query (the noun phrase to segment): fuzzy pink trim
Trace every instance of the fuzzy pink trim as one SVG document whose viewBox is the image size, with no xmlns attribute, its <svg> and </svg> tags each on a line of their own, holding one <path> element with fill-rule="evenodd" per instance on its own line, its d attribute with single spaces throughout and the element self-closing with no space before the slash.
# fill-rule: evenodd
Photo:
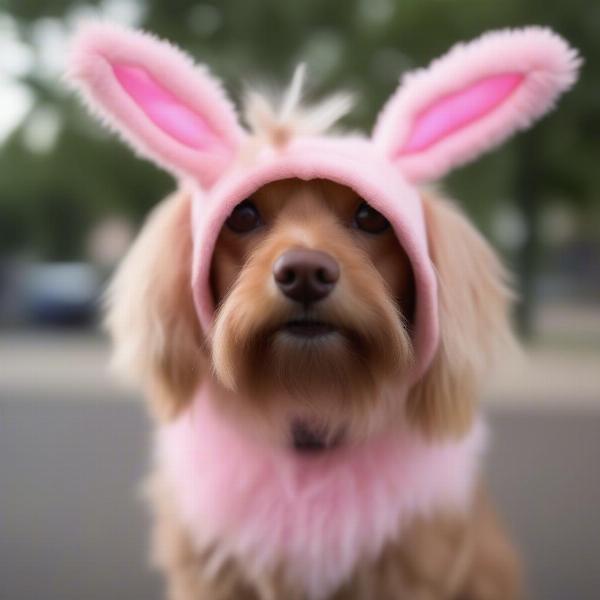
<svg viewBox="0 0 600 600">
<path fill-rule="evenodd" d="M 576 52 L 560 37 L 548 29 L 537 27 L 491 32 L 467 44 L 458 44 L 445 55 L 426 68 L 407 74 L 399 88 L 383 109 L 374 130 L 373 140 L 411 181 L 422 182 L 438 179 L 454 168 L 472 160 L 499 144 L 516 131 L 526 128 L 552 108 L 559 96 L 574 84 L 581 61 Z M 492 97 L 478 98 L 465 94 L 461 99 L 469 105 L 458 107 L 456 99 L 467 90 L 491 78 L 508 75 L 519 76 L 523 79 L 509 94 L 493 97 L 493 93 L 499 90 L 488 90 Z M 429 132 L 428 144 L 414 144 L 415 128 L 421 126 L 425 114 L 438 116 L 437 130 Z M 466 112 L 467 116 L 461 124 L 457 122 L 457 110 Z M 448 101 L 453 95 L 455 102 Z"/>
<path fill-rule="evenodd" d="M 190 58 L 172 45 L 149 34 L 106 24 L 91 24 L 81 29 L 74 42 L 69 65 L 68 78 L 75 83 L 89 105 L 109 127 L 121 135 L 140 154 L 180 177 L 193 177 L 206 188 L 220 177 L 232 160 L 246 135 L 238 122 L 234 107 L 227 98 L 219 82 L 213 78 L 205 67 L 194 65 Z M 196 144 L 185 143 L 183 136 L 204 135 Z M 162 96 L 162 115 L 157 117 L 157 101 Z M 185 135 L 181 129 L 186 125 L 191 128 Z M 146 79 L 144 90 L 141 85 L 141 79 Z M 172 114 L 166 119 L 167 109 Z"/>
<path fill-rule="evenodd" d="M 193 407 L 159 432 L 158 447 L 160 465 L 174 491 L 182 517 L 199 549 L 213 548 L 209 572 L 216 576 L 220 567 L 230 558 L 238 559 L 245 570 L 257 578 L 281 566 L 291 583 L 301 586 L 309 598 L 316 600 L 326 597 L 348 578 L 359 561 L 375 559 L 386 543 L 401 536 L 404 526 L 416 517 L 429 515 L 439 509 L 462 511 L 468 508 L 485 438 L 481 423 L 460 441 L 434 444 L 407 430 L 353 447 L 334 450 L 325 456 L 302 457 L 289 450 L 263 444 L 221 417 L 213 406 L 209 388 L 204 388 L 198 395 Z"/>
</svg>

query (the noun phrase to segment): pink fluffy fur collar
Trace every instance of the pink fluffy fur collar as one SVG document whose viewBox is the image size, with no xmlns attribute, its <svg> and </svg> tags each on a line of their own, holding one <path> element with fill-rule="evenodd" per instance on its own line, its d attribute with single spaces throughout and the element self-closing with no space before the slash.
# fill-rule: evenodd
<svg viewBox="0 0 600 600">
<path fill-rule="evenodd" d="M 229 558 L 238 559 L 249 574 L 259 576 L 281 567 L 291 584 L 300 585 L 311 599 L 317 600 L 331 593 L 350 576 L 358 561 L 376 558 L 385 543 L 401 536 L 403 525 L 416 517 L 440 508 L 462 510 L 468 507 L 485 437 L 482 424 L 478 424 L 462 440 L 433 445 L 407 430 L 360 446 L 335 450 L 328 455 L 308 457 L 261 443 L 238 430 L 212 408 L 209 388 L 203 387 L 188 410 L 158 432 L 158 452 L 160 465 L 174 491 L 182 516 L 199 548 L 215 547 L 210 569 L 217 577 L 219 568 Z"/>
</svg>

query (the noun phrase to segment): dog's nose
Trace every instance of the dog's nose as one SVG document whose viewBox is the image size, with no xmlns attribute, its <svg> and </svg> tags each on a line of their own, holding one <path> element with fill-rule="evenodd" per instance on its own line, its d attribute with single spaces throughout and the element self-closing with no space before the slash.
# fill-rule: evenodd
<svg viewBox="0 0 600 600">
<path fill-rule="evenodd" d="M 340 274 L 338 263 L 327 253 L 315 250 L 301 248 L 286 251 L 276 260 L 273 266 L 273 276 L 278 287 L 287 297 L 297 302 L 308 304 L 316 302 L 326 297 L 334 288 Z"/>
</svg>

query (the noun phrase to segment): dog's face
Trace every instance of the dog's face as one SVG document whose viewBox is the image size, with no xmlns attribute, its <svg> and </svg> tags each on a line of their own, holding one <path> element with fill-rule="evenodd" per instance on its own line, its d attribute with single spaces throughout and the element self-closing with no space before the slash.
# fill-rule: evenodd
<svg viewBox="0 0 600 600">
<path fill-rule="evenodd" d="M 411 328 L 416 299 L 410 263 L 386 220 L 348 188 L 328 182 L 287 180 L 267 185 L 235 209 L 222 230 L 214 251 L 211 281 L 217 309 L 213 331 L 202 332 L 189 283 L 192 279 L 191 196 L 179 191 L 154 212 L 116 276 L 110 290 L 107 324 L 115 341 L 114 363 L 124 372 L 135 375 L 149 388 L 152 405 L 160 419 L 170 419 L 191 403 L 198 385 L 211 378 L 224 393 L 214 400 L 234 418 L 262 428 L 261 436 L 271 436 L 277 444 L 295 444 L 302 448 L 322 448 L 365 438 L 400 422 L 436 438 L 462 434 L 470 425 L 478 392 L 499 343 L 511 341 L 508 313 L 510 302 L 503 269 L 488 244 L 456 209 L 442 199 L 422 195 L 430 252 L 438 280 L 440 343 L 431 366 L 405 397 L 397 391 L 405 382 L 412 360 Z"/>
<path fill-rule="evenodd" d="M 217 381 L 240 400 L 238 411 L 266 415 L 300 412 L 298 429 L 310 440 L 315 429 L 332 429 L 334 438 L 351 430 L 344 422 L 361 422 L 366 430 L 403 412 L 407 422 L 431 436 L 461 435 L 470 427 L 473 404 L 498 341 L 510 339 L 508 312 L 510 297 L 500 263 L 471 225 L 451 205 L 418 190 L 477 157 L 543 115 L 575 81 L 580 60 L 564 40 L 545 29 L 497 32 L 453 50 L 413 76 L 406 77 L 380 113 L 371 136 L 355 141 L 326 133 L 348 109 L 347 97 L 333 97 L 312 110 L 297 106 L 303 73 L 299 69 L 280 108 L 258 94 L 250 93 L 244 110 L 250 131 L 241 125 L 220 84 L 170 45 L 144 34 L 99 25 L 86 28 L 76 41 L 70 62 L 70 78 L 80 87 L 90 105 L 140 153 L 200 192 L 215 203 L 237 167 L 265 144 L 287 152 L 309 168 L 319 155 L 332 158 L 331 167 L 348 157 L 381 172 L 380 185 L 401 191 L 387 175 L 397 171 L 405 184 L 413 185 L 422 202 L 423 215 L 415 213 L 419 240 L 425 224 L 428 240 L 427 257 L 420 242 L 414 265 L 432 262 L 435 272 L 417 270 L 420 297 L 415 298 L 409 262 L 386 223 L 347 188 L 322 181 L 285 181 L 266 186 L 233 212 L 217 243 L 212 270 L 212 286 L 218 308 L 214 330 L 204 331 L 210 317 L 204 285 L 205 263 L 191 254 L 202 249 L 202 240 L 192 239 L 201 212 L 191 214 L 192 194 L 181 191 L 157 210 L 116 275 L 108 297 L 107 324 L 115 342 L 114 363 L 146 385 L 161 418 L 172 418 L 191 403 L 202 380 Z M 399 401 L 392 392 L 412 365 L 411 323 L 415 304 L 427 310 L 425 323 L 440 323 L 433 360 L 417 361 L 419 378 Z M 284 148 L 293 137 L 308 136 L 318 151 L 308 162 L 303 146 Z M 202 278 L 195 302 L 190 283 Z"/>
<path fill-rule="evenodd" d="M 383 409 L 388 398 L 387 391 L 396 385 L 412 364 L 411 323 L 414 310 L 414 286 L 410 264 L 388 221 L 351 189 L 326 180 L 303 181 L 291 179 L 268 184 L 234 209 L 222 229 L 215 248 L 211 274 L 213 292 L 218 309 L 212 337 L 212 360 L 217 377 L 255 410 L 287 421 L 295 445 L 316 448 L 365 431 L 375 420 L 390 417 Z"/>
</svg>

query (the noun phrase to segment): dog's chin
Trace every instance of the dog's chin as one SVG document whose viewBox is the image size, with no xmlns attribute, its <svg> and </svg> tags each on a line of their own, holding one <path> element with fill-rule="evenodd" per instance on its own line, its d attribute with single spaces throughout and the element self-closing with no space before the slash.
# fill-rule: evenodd
<svg viewBox="0 0 600 600">
<path fill-rule="evenodd" d="M 264 434 L 301 456 L 324 456 L 350 445 L 365 440 L 384 426 L 385 416 L 390 410 L 389 390 L 394 388 L 412 361 L 412 348 L 407 331 L 395 314 L 386 319 L 381 316 L 383 311 L 370 313 L 370 319 L 351 319 L 332 312 L 264 312 L 249 319 L 243 310 L 231 310 L 226 306 L 226 312 L 219 315 L 212 351 L 214 373 L 221 384 L 234 394 L 229 394 L 230 413 L 252 425 L 265 423 L 266 430 Z"/>
<path fill-rule="evenodd" d="M 397 377 L 411 361 L 411 349 L 399 322 L 396 330 L 387 323 L 373 323 L 369 326 L 356 327 L 351 323 L 329 318 L 319 314 L 287 315 L 279 321 L 247 328 L 233 322 L 225 323 L 217 350 L 212 353 L 216 373 L 227 387 L 250 397 L 280 397 L 284 393 L 302 402 L 339 398 L 347 404 L 376 393 L 378 387 L 393 377 Z"/>
<path fill-rule="evenodd" d="M 347 395 L 346 383 L 354 382 L 357 386 L 363 379 L 371 377 L 374 366 L 370 364 L 368 341 L 363 339 L 360 334 L 349 327 L 321 319 L 300 317 L 285 321 L 274 330 L 267 341 L 267 350 L 268 362 L 276 378 L 288 391 L 306 395 L 310 398 L 315 393 L 335 394 L 337 390 Z"/>
</svg>

